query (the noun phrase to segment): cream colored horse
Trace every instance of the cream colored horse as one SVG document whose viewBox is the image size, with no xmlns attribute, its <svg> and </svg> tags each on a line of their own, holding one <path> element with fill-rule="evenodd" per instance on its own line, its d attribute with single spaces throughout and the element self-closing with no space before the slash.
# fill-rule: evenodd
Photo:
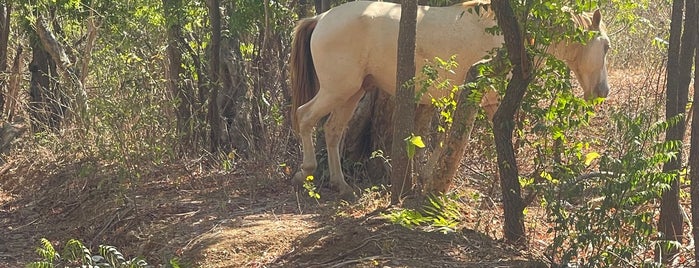
<svg viewBox="0 0 699 268">
<path fill-rule="evenodd" d="M 296 27 L 291 53 L 292 91 L 292 119 L 295 128 L 301 139 L 303 154 L 301 169 L 293 178 L 298 182 L 303 182 L 308 175 L 312 174 L 317 166 L 312 135 L 315 125 L 322 117 L 331 114 L 324 127 L 327 147 L 331 186 L 339 190 L 344 197 L 354 192 L 344 179 L 340 161 L 340 144 L 345 129 L 367 85 L 372 84 L 391 94 L 396 91 L 397 42 L 401 8 L 398 4 L 383 2 L 355 1 L 339 6 L 315 17 L 301 20 Z M 470 66 L 485 57 L 489 51 L 502 45 L 503 37 L 487 33 L 486 29 L 496 25 L 493 12 L 468 12 L 478 5 L 490 5 L 485 1 L 472 1 L 448 7 L 418 6 L 415 59 L 416 63 L 430 61 L 436 57 L 446 59 L 455 54 L 459 65 L 453 72 L 443 72 L 440 76 L 455 81 L 463 81 Z M 583 89 L 586 98 L 606 97 L 609 91 L 607 83 L 606 55 L 610 42 L 604 31 L 599 10 L 592 15 L 575 15 L 574 20 L 578 26 L 600 32 L 595 38 L 585 44 L 565 42 L 551 46 L 550 53 L 565 62 L 573 70 Z M 430 89 L 422 98 L 421 103 L 429 104 L 432 98 L 442 97 L 449 92 L 445 90 Z"/>
</svg>

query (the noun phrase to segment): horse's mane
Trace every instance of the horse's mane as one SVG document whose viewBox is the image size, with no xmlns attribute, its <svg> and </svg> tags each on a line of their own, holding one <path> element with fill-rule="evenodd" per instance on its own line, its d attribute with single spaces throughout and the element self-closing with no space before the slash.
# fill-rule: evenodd
<svg viewBox="0 0 699 268">
<path fill-rule="evenodd" d="M 476 6 L 479 6 L 490 5 L 490 0 L 471 0 L 473 1 L 462 2 L 464 3 L 457 4 L 454 6 L 459 6 L 459 5 L 465 8 L 472 8 Z"/>
<path fill-rule="evenodd" d="M 600 23 L 599 29 L 589 29 L 592 25 L 593 16 L 593 12 L 586 12 L 579 14 L 574 13 L 570 8 L 564 8 L 564 12 L 565 11 L 569 12 L 574 23 L 579 27 L 586 29 L 594 30 L 598 30 L 602 32 L 606 32 L 605 26 L 603 22 Z M 453 6 L 460 6 L 466 9 L 470 9 L 474 8 L 478 6 L 486 7 L 485 12 L 480 14 L 481 16 L 494 18 L 494 14 L 492 9 L 490 0 L 471 0 L 473 1 L 462 2 Z"/>
<path fill-rule="evenodd" d="M 473 0 L 453 5 L 456 7 L 460 6 L 461 7 L 465 9 L 472 9 L 478 7 L 484 7 L 484 9 L 481 9 L 485 12 L 481 12 L 477 15 L 484 17 L 494 18 L 495 16 L 492 8 L 490 0 Z"/>
<path fill-rule="evenodd" d="M 606 28 L 603 22 L 600 22 L 599 29 L 589 29 L 592 27 L 593 21 L 593 12 L 584 12 L 580 14 L 575 13 L 570 10 L 565 10 L 571 13 L 571 18 L 576 25 L 578 27 L 590 30 L 597 30 L 601 32 L 606 32 Z"/>
</svg>

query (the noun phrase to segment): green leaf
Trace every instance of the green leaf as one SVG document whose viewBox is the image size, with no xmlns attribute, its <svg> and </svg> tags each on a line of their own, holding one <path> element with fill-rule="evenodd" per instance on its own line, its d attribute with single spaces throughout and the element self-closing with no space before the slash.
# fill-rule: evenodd
<svg viewBox="0 0 699 268">
<path fill-rule="evenodd" d="M 587 166 L 589 166 L 591 163 L 593 161 L 601 156 L 599 153 L 595 152 L 590 152 L 585 155 L 585 159 L 584 164 Z"/>
<path fill-rule="evenodd" d="M 412 136 L 410 140 L 411 144 L 419 148 L 424 148 L 425 146 L 425 145 L 421 137 L 422 136 Z"/>
</svg>

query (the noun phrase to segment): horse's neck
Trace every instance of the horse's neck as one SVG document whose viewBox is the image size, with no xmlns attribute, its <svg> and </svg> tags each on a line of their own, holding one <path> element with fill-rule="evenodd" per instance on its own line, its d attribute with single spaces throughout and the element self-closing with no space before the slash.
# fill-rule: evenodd
<svg viewBox="0 0 699 268">
<path fill-rule="evenodd" d="M 567 63 L 571 67 L 570 65 L 574 63 L 577 59 L 577 55 L 580 45 L 575 43 L 573 43 L 566 41 L 561 41 L 561 42 L 553 44 L 548 47 L 547 52 L 552 55 L 556 58 Z"/>
</svg>

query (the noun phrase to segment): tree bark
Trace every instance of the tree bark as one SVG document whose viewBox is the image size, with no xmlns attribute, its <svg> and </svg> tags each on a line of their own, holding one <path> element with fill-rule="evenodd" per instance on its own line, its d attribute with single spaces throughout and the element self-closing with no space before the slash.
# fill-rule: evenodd
<svg viewBox="0 0 699 268">
<path fill-rule="evenodd" d="M 219 73 L 221 69 L 220 65 L 221 39 L 221 25 L 220 0 L 207 0 L 209 19 L 211 26 L 211 33 L 212 35 L 209 50 L 210 55 L 208 65 L 208 82 L 210 88 L 208 118 L 211 129 L 210 138 L 210 148 L 211 152 L 217 152 L 221 149 L 223 143 L 222 138 L 221 118 L 219 110 Z"/>
<path fill-rule="evenodd" d="M 63 116 L 66 108 L 64 95 L 62 96 L 59 84 L 55 65 L 48 52 L 46 52 L 37 37 L 31 43 L 32 53 L 32 57 L 29 68 L 31 74 L 30 85 L 30 114 L 33 133 L 46 132 L 55 132 L 60 129 Z"/>
<path fill-rule="evenodd" d="M 500 28 L 504 36 L 509 58 L 513 68 L 512 77 L 508 84 L 505 95 L 493 118 L 494 132 L 504 209 L 504 231 L 505 239 L 513 243 L 522 244 L 526 242 L 523 211 L 524 205 L 521 195 L 521 187 L 519 183 L 517 164 L 512 142 L 514 126 L 514 115 L 521 105 L 527 86 L 533 78 L 532 69 L 532 61 L 525 48 L 520 27 L 508 0 L 493 0 L 492 5 Z"/>
<path fill-rule="evenodd" d="M 685 108 L 688 100 L 688 88 L 691 78 L 691 69 L 694 55 L 697 23 L 696 16 L 696 6 L 693 0 L 686 0 L 684 27 L 682 25 L 682 12 L 683 0 L 675 0 L 673 4 L 670 38 L 670 46 L 668 50 L 666 101 L 666 120 L 687 112 Z M 679 174 L 683 160 L 682 146 L 678 147 L 676 158 L 672 159 L 664 164 L 663 171 L 673 173 L 675 178 L 671 182 L 670 189 L 666 191 L 662 195 L 658 228 L 664 239 L 682 242 L 683 236 L 681 209 L 679 201 Z M 686 126 L 681 122 L 666 129 L 666 141 L 677 140 L 682 144 Z M 661 247 L 656 257 L 666 262 L 673 258 L 678 252 L 678 248 Z M 680 36 L 683 27 L 684 31 Z"/>
<path fill-rule="evenodd" d="M 43 17 L 40 15 L 36 18 L 35 29 L 44 51 L 46 51 L 51 58 L 61 82 L 64 91 L 58 92 L 62 97 L 62 104 L 61 121 L 65 120 L 67 115 L 74 120 L 79 121 L 87 120 L 87 108 L 88 110 L 87 95 L 83 85 L 79 79 L 79 75 L 73 67 L 73 64 L 68 56 L 64 47 L 57 39 L 49 28 Z M 58 33 L 61 30 L 54 23 L 54 28 Z"/>
<path fill-rule="evenodd" d="M 7 70 L 8 50 L 9 41 L 10 23 L 11 14 L 12 8 L 11 1 L 3 1 L 3 3 L 0 3 L 0 74 L 4 74 Z M 4 110 L 4 106 L 7 98 L 6 91 L 7 79 L 0 79 L 0 113 Z"/>
<path fill-rule="evenodd" d="M 81 64 L 80 75 L 79 81 L 84 85 L 86 81 L 87 76 L 89 72 L 89 63 L 91 59 L 92 51 L 95 43 L 97 39 L 97 33 L 99 28 L 99 24 L 95 15 L 91 13 L 90 17 L 87 20 L 87 31 L 85 47 L 83 52 L 83 56 Z"/>
<path fill-rule="evenodd" d="M 315 0 L 315 4 L 316 14 L 320 14 L 330 9 L 330 1 L 328 0 Z"/>
<path fill-rule="evenodd" d="M 308 9 L 307 4 L 308 4 L 307 0 L 299 0 L 297 14 L 299 18 L 304 18 L 308 16 Z"/>
<path fill-rule="evenodd" d="M 415 114 L 414 92 L 415 88 L 414 84 L 409 82 L 415 75 L 415 49 L 417 6 L 417 0 L 404 0 L 402 3 L 400 24 L 398 38 L 397 65 L 397 86 L 395 100 L 395 109 L 392 116 L 394 124 L 392 147 L 391 202 L 396 205 L 402 196 L 408 192 L 412 187 L 411 174 L 411 159 L 407 156 L 406 146 L 404 139 L 410 136 L 413 131 L 413 126 Z"/>
<path fill-rule="evenodd" d="M 182 5 L 182 0 L 163 0 L 164 14 L 165 18 L 168 19 L 167 26 L 167 46 L 166 50 L 168 61 L 168 68 L 166 84 L 168 89 L 171 91 L 176 101 L 177 131 L 179 138 L 176 152 L 182 153 L 192 147 L 192 139 L 191 130 L 189 126 L 192 119 L 192 112 L 191 108 L 194 102 L 193 97 L 182 77 L 185 72 L 182 61 L 182 55 L 184 50 L 180 41 L 182 38 L 182 26 L 179 20 L 178 10 Z"/>
<path fill-rule="evenodd" d="M 695 80 L 694 84 L 693 107 L 691 111 L 693 119 L 691 125 L 689 163 L 688 162 L 689 170 L 691 205 L 691 221 L 693 227 L 691 231 L 694 239 L 694 241 L 699 241 L 699 107 L 695 106 L 699 103 L 699 81 Z M 699 255 L 699 247 L 694 246 L 695 267 L 699 267 L 699 258 L 695 257 Z M 699 68 L 695 68 L 694 77 L 699 77 Z M 699 57 L 695 57 L 695 66 L 699 66 Z M 699 35 L 699 27 L 696 27 L 694 31 Z"/>
<path fill-rule="evenodd" d="M 16 51 L 15 57 L 14 57 L 9 80 L 9 84 L 7 88 L 6 101 L 6 105 L 4 108 L 5 113 L 7 116 L 7 121 L 13 122 L 14 117 L 15 113 L 15 109 L 17 105 L 17 100 L 19 99 L 20 85 L 22 74 L 23 65 L 24 61 L 22 59 L 23 47 L 20 45 L 18 45 Z"/>
</svg>

